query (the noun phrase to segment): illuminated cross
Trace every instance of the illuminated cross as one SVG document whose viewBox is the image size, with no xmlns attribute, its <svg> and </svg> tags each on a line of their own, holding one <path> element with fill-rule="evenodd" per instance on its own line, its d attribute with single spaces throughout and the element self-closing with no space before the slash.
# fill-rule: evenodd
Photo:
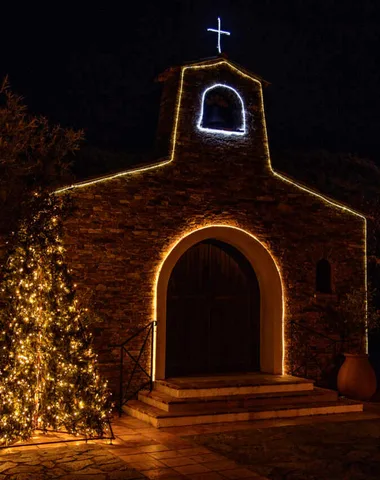
<svg viewBox="0 0 380 480">
<path fill-rule="evenodd" d="M 217 48 L 220 55 L 221 52 L 220 39 L 220 35 L 223 34 L 230 35 L 230 32 L 221 30 L 221 21 L 219 16 L 218 19 L 218 29 L 216 29 L 208 28 L 207 31 L 215 32 L 218 33 L 218 41 Z"/>
</svg>

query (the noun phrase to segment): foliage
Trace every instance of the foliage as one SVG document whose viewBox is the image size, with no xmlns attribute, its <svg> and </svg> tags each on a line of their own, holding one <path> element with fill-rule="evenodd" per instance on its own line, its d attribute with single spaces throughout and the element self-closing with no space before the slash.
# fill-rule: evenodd
<svg viewBox="0 0 380 480">
<path fill-rule="evenodd" d="M 54 186 L 58 181 L 68 174 L 71 161 L 69 154 L 78 150 L 79 144 L 83 137 L 83 132 L 70 129 L 65 129 L 59 126 L 51 126 L 45 117 L 40 117 L 29 115 L 22 98 L 11 91 L 7 77 L 0 87 L 0 204 L 2 211 L 3 229 L 8 232 L 17 225 L 21 215 L 20 204 L 37 188 Z"/>
<path fill-rule="evenodd" d="M 27 219 L 23 221 L 15 239 L 15 247 L 8 258 L 3 284 L 6 304 L 0 316 L 0 443 L 7 444 L 30 437 L 34 429 L 65 429 L 71 433 L 81 433 L 87 436 L 102 435 L 106 427 L 110 406 L 109 397 L 105 382 L 99 377 L 96 355 L 92 348 L 92 340 L 86 328 L 90 320 L 90 313 L 82 307 L 76 298 L 68 270 L 64 261 L 64 251 L 60 221 L 67 207 L 54 197 L 35 193 L 29 203 L 30 210 Z"/>
</svg>

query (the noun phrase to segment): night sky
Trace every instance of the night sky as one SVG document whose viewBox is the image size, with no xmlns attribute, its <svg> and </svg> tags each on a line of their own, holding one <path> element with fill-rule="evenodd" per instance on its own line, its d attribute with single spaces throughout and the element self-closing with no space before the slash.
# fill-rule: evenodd
<svg viewBox="0 0 380 480">
<path fill-rule="evenodd" d="M 28 10 L 2 11 L 0 76 L 8 74 L 13 89 L 24 96 L 31 112 L 48 116 L 53 122 L 84 129 L 88 145 L 116 152 L 148 151 L 153 142 L 157 120 L 161 85 L 155 81 L 158 74 L 170 66 L 214 56 L 216 52 L 216 35 L 206 32 L 207 27 L 216 27 L 218 14 L 222 19 L 222 27 L 231 31 L 231 36 L 223 39 L 223 49 L 231 59 L 268 80 L 271 84 L 264 92 L 271 149 L 294 149 L 351 152 L 377 160 L 380 149 L 380 2 L 375 0 L 352 1 L 348 0 L 254 0 L 220 0 L 216 2 L 183 0 L 162 2 L 106 3 L 98 10 L 94 3 L 89 10 L 71 9 L 64 3 L 52 4 L 51 10 L 37 11 L 33 4 Z"/>
</svg>

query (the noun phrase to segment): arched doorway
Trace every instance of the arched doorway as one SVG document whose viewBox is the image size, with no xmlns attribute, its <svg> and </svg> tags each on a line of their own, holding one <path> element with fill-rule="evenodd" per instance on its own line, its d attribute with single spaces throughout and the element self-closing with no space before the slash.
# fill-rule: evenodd
<svg viewBox="0 0 380 480">
<path fill-rule="evenodd" d="M 212 225 L 197 229 L 179 238 L 165 254 L 156 274 L 156 280 L 154 306 L 154 312 L 157 323 L 153 370 L 154 380 L 166 379 L 167 299 L 167 293 L 171 274 L 177 263 L 190 248 L 200 242 L 213 238 L 232 246 L 244 256 L 252 267 L 257 277 L 260 293 L 260 371 L 271 374 L 282 374 L 284 370 L 284 308 L 283 287 L 279 269 L 274 258 L 268 250 L 258 239 L 248 232 L 237 227 L 226 225 Z"/>
<path fill-rule="evenodd" d="M 194 245 L 185 252 L 177 262 L 170 275 L 167 292 L 166 347 L 166 377 L 200 374 L 209 374 L 260 370 L 260 293 L 258 281 L 251 265 L 242 253 L 234 247 L 217 239 L 207 239 Z"/>
</svg>

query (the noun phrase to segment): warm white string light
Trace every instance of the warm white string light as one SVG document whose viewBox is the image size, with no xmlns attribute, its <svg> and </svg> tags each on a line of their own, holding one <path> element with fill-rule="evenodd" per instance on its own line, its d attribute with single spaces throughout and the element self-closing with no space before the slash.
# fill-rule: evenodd
<svg viewBox="0 0 380 480">
<path fill-rule="evenodd" d="M 82 182 L 64 187 L 53 192 L 57 194 L 63 193 L 69 190 L 90 186 L 99 183 L 130 175 L 142 173 L 146 171 L 163 167 L 171 163 L 175 158 L 177 142 L 179 120 L 181 112 L 181 106 L 183 95 L 184 78 L 187 71 L 211 68 L 216 68 L 225 65 L 240 76 L 250 80 L 259 85 L 260 102 L 260 106 L 263 117 L 264 139 L 264 145 L 266 150 L 268 167 L 271 173 L 276 177 L 287 183 L 316 197 L 328 205 L 362 219 L 363 223 L 364 279 L 364 285 L 367 293 L 367 224 L 366 217 L 360 213 L 307 187 L 303 186 L 282 174 L 277 173 L 272 167 L 270 156 L 267 130 L 265 120 L 265 113 L 262 88 L 262 82 L 255 77 L 244 72 L 229 61 L 225 59 L 218 59 L 214 61 L 205 61 L 195 65 L 187 66 L 182 67 L 176 105 L 176 111 L 174 125 L 171 140 L 171 151 L 170 158 L 153 165 L 132 169 L 93 180 Z M 368 353 L 368 334 L 366 340 L 366 350 Z M 367 312 L 367 296 L 365 299 L 365 307 Z"/>
<path fill-rule="evenodd" d="M 233 229 L 242 232 L 256 241 L 264 248 L 271 258 L 279 276 L 281 287 L 281 302 L 282 306 L 281 319 L 281 333 L 282 343 L 281 347 L 282 351 L 282 374 L 286 374 L 285 361 L 285 351 L 286 347 L 285 340 L 285 288 L 280 267 L 276 258 L 268 247 L 254 235 L 250 233 L 250 232 L 232 224 L 207 223 L 204 225 L 199 225 L 197 228 L 186 230 L 176 238 L 163 254 L 161 261 L 156 271 L 153 294 L 153 319 L 157 320 L 158 288 L 158 283 L 161 272 L 166 260 L 181 241 L 197 231 L 212 228 L 224 228 Z M 156 372 L 157 354 L 154 348 L 153 357 L 153 368 L 152 370 L 153 380 L 155 380 Z M 154 345 L 157 345 L 157 332 L 155 328 L 154 333 Z"/>
</svg>

